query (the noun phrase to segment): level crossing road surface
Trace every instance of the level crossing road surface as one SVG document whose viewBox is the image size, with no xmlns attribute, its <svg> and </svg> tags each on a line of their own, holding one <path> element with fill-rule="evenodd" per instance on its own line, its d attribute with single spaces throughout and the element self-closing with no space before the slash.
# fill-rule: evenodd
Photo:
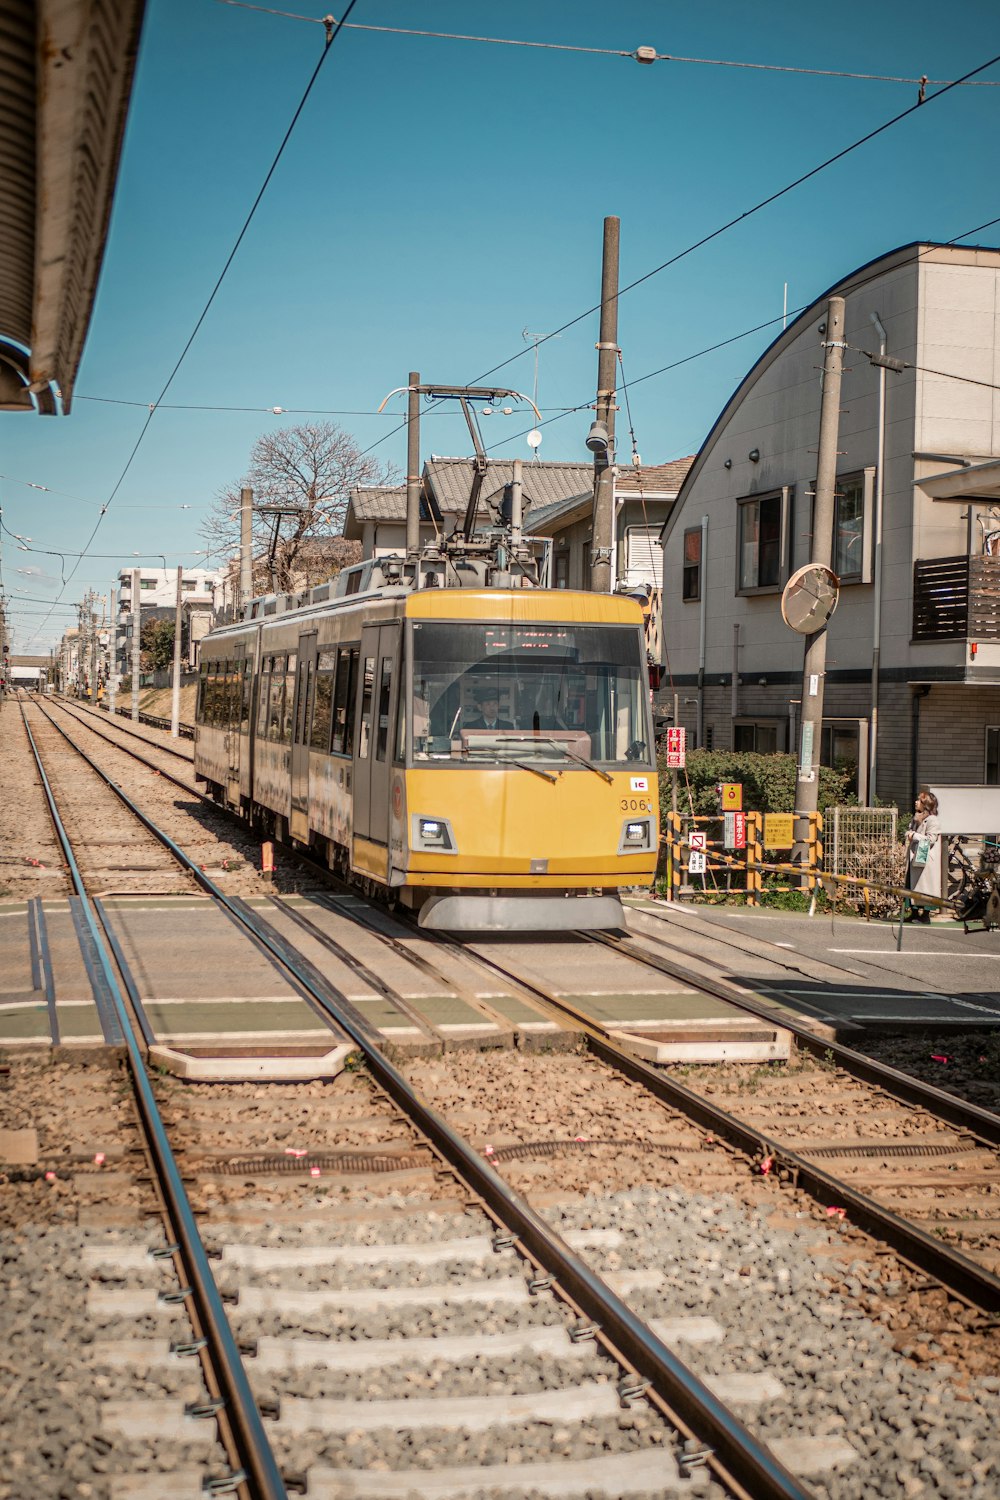
<svg viewBox="0 0 1000 1500">
<path fill-rule="evenodd" d="M 849 1043 L 863 1029 L 1000 1027 L 1000 933 L 964 932 L 960 925 L 905 926 L 901 951 L 896 950 L 898 927 L 846 917 L 677 905 L 639 900 L 629 907 L 630 936 L 693 976 L 722 977 L 773 1004 L 778 1025 L 782 1012 Z M 246 939 L 219 908 L 199 897 L 111 897 L 102 902 L 124 966 L 157 1044 L 199 1052 L 250 1049 L 287 1054 L 332 1046 L 330 1021 L 297 988 L 273 957 Z M 455 993 L 380 945 L 377 935 L 346 921 L 349 911 L 367 904 L 349 896 L 328 904 L 294 897 L 294 905 L 355 956 L 364 973 L 298 931 L 266 898 L 252 901 L 368 1019 L 388 1044 L 422 1050 L 428 1035 L 474 1046 L 512 1043 L 517 1033 L 554 1031 L 501 979 L 463 969 L 462 959 L 380 915 L 377 922 L 456 977 Z M 76 898 L 0 902 L 0 1046 L 101 1046 L 107 1039 L 98 972 Z M 479 953 L 565 998 L 602 1024 L 642 1033 L 644 1028 L 733 1024 L 733 1007 L 698 990 L 695 982 L 674 979 L 569 933 L 541 937 L 515 935 L 469 944 Z M 390 982 L 387 989 L 372 988 L 372 972 Z"/>
<path fill-rule="evenodd" d="M 745 909 L 737 906 L 707 907 L 679 903 L 641 902 L 630 908 L 630 923 L 635 933 L 652 934 L 674 945 L 676 961 L 693 969 L 708 964 L 734 982 L 829 1026 L 847 1043 L 859 1029 L 892 1030 L 918 1026 L 940 1028 L 1000 1027 L 1000 932 L 974 929 L 966 934 L 960 922 L 903 925 L 901 949 L 896 950 L 900 924 L 848 916 Z"/>
</svg>

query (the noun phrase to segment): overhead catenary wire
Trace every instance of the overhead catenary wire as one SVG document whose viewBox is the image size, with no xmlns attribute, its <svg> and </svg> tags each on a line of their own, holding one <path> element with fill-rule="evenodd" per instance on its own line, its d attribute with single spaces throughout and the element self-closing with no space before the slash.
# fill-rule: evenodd
<svg viewBox="0 0 1000 1500">
<path fill-rule="evenodd" d="M 345 24 L 346 29 L 438 40 L 450 40 L 516 48 L 600 56 L 637 61 L 645 65 L 660 62 L 790 74 L 851 80 L 936 87 L 951 81 L 932 79 L 923 74 L 919 77 L 749 61 L 689 56 L 659 52 L 651 47 L 619 49 L 567 43 L 551 42 L 354 22 Z M 324 24 L 324 19 L 253 3 L 249 0 L 217 0 L 221 4 L 272 16 L 312 24 Z M 998 81 L 984 81 L 974 86 L 999 87 Z"/>
<path fill-rule="evenodd" d="M 210 310 L 251 224 L 308 100 L 333 43 L 358 1 L 349 0 L 344 16 L 337 22 L 327 21 L 325 44 L 275 155 L 211 292 L 161 391 L 156 404 L 150 407 L 135 443 L 107 501 L 103 503 L 97 520 L 79 558 L 89 555 L 89 549 L 140 448 L 155 414 L 156 408 L 171 386 L 198 334 Z M 65 583 L 71 580 L 75 572 L 74 567 Z M 44 628 L 44 621 L 36 635 Z"/>
<path fill-rule="evenodd" d="M 774 325 L 799 316 L 816 304 L 811 301 L 762 322 L 635 378 L 630 383 L 631 388 L 667 373 Z M 941 248 L 953 245 L 1000 223 L 1000 215 L 960 233 L 948 240 L 930 244 L 913 259 L 919 260 Z M 877 270 L 864 277 L 846 278 L 842 284 L 847 292 L 854 292 L 877 280 L 884 274 L 884 270 Z M 576 412 L 589 409 L 593 404 L 592 397 L 574 406 L 564 408 L 557 414 L 545 419 L 541 426 L 551 425 Z M 525 435 L 531 429 L 524 429 L 506 441 Z M 501 445 L 496 443 L 488 452 Z M 930 372 L 943 375 L 947 372 Z"/>
<path fill-rule="evenodd" d="M 774 192 L 761 199 L 750 208 L 731 218 L 655 267 L 618 290 L 615 295 L 620 298 L 758 213 L 916 112 L 1000 61 L 999 53 L 956 80 L 945 85 L 926 99 L 903 110 Z M 539 339 L 539 346 L 601 309 L 602 303 L 598 302 Z M 475 382 L 482 380 L 527 354 L 526 348 L 521 350 L 474 378 Z"/>
</svg>

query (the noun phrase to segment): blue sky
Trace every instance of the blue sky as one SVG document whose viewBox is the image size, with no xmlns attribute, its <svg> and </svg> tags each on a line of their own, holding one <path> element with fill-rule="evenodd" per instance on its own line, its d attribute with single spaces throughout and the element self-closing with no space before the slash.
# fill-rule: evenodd
<svg viewBox="0 0 1000 1500">
<path fill-rule="evenodd" d="M 415 367 L 427 381 L 468 382 L 515 353 L 524 355 L 494 378 L 531 393 L 533 356 L 521 330 L 546 334 L 593 306 L 599 297 L 603 216 L 621 216 L 621 284 L 631 282 L 916 101 L 914 85 L 660 61 L 648 67 L 624 58 L 343 29 L 335 41 L 283 158 L 219 294 L 165 399 L 182 406 L 255 408 L 249 412 L 159 409 L 91 548 L 63 592 L 58 560 L 3 541 L 4 579 L 11 598 L 15 650 L 48 650 L 73 615 L 33 600 L 78 600 L 89 586 L 103 593 L 136 551 L 149 563 L 199 564 L 200 522 L 218 490 L 242 476 L 259 432 L 310 418 L 267 415 L 269 407 L 369 413 Z M 54 419 L 0 413 L 0 495 L 6 526 L 42 547 L 80 551 L 123 469 L 148 412 L 160 392 L 203 308 L 322 51 L 323 27 L 208 0 L 149 0 L 105 264 L 70 417 Z M 629 382 L 773 317 L 801 305 L 858 265 L 910 239 L 949 239 L 1000 214 L 996 150 L 1000 87 L 955 88 L 776 203 L 621 298 L 618 336 Z M 815 5 L 555 0 L 484 7 L 453 0 L 358 0 L 350 21 L 629 51 L 642 44 L 679 56 L 952 80 L 1000 52 L 996 6 L 983 0 L 946 7 L 920 0 Z M 630 397 L 639 450 L 648 464 L 695 451 L 733 387 L 773 336 L 771 329 L 636 386 Z M 547 418 L 594 396 L 596 311 L 540 348 L 539 404 Z M 585 458 L 586 411 L 546 424 L 541 458 Z M 465 425 L 452 415 L 429 415 L 423 424 L 423 455 L 467 453 Z M 394 399 L 388 414 L 334 417 L 368 448 L 397 425 L 403 398 Z M 483 421 L 485 440 L 499 453 L 529 457 L 520 416 Z M 400 432 L 374 450 L 402 469 L 406 440 Z M 620 414 L 618 451 L 628 457 L 627 422 Z M 1000 244 L 1000 225 L 973 239 Z M 1000 64 L 980 78 L 1000 83 Z"/>
</svg>

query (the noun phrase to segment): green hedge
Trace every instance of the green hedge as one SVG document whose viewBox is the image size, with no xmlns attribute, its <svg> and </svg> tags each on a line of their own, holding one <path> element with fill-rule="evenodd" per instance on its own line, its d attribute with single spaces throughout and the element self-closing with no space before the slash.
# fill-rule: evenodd
<svg viewBox="0 0 1000 1500">
<path fill-rule="evenodd" d="M 737 782 L 743 785 L 743 810 L 758 812 L 794 812 L 797 757 L 785 754 L 742 753 L 725 750 L 695 750 L 688 753 L 686 771 L 678 772 L 678 810 L 689 813 L 688 786 L 696 815 L 709 816 L 720 812 L 716 788 L 721 782 Z M 819 808 L 855 803 L 852 771 L 832 769 L 820 767 Z M 659 759 L 661 816 L 670 810 L 670 773 L 662 755 Z"/>
</svg>

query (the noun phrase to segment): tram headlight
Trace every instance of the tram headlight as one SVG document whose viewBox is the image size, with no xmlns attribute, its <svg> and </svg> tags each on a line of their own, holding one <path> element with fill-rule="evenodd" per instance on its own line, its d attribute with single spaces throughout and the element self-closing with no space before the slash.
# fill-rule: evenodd
<svg viewBox="0 0 1000 1500">
<path fill-rule="evenodd" d="M 642 851 L 651 849 L 654 845 L 653 819 L 627 819 L 623 825 L 619 844 L 618 853 L 622 854 Z"/>
<path fill-rule="evenodd" d="M 451 825 L 447 819 L 413 815 L 413 848 L 419 850 L 450 853 L 457 852 Z"/>
</svg>

